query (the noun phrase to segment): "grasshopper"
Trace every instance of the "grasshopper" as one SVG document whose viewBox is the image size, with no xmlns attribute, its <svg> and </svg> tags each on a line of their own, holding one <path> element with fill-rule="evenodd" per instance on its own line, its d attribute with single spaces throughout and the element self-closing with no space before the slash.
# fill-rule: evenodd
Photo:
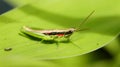
<svg viewBox="0 0 120 67">
<path fill-rule="evenodd" d="M 53 29 L 49 30 L 51 29 L 44 30 L 34 29 L 30 27 L 24 26 L 23 26 L 21 31 L 24 33 L 34 37 L 39 38 L 43 40 L 56 40 L 58 38 L 63 37 L 69 40 L 70 37 L 73 33 L 81 30 L 80 27 L 81 25 L 85 23 L 88 18 L 95 12 L 93 10 L 84 20 L 80 25 L 78 28 L 74 28 L 62 29 Z"/>
</svg>

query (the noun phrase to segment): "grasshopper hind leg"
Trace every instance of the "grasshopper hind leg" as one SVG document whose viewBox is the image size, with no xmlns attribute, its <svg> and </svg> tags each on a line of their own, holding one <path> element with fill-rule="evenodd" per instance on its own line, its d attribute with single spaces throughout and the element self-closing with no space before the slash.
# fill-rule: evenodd
<svg viewBox="0 0 120 67">
<path fill-rule="evenodd" d="M 71 44 L 77 47 L 77 48 L 81 48 L 80 47 L 71 41 L 70 38 L 71 34 L 69 35 L 64 36 L 67 40 L 68 42 L 73 43 Z"/>
<path fill-rule="evenodd" d="M 59 42 L 58 41 L 54 42 L 56 43 L 56 47 L 58 50 L 59 46 Z"/>
<path fill-rule="evenodd" d="M 75 47 L 79 48 L 81 47 L 71 41 L 70 39 L 69 42 L 72 43 L 72 45 L 77 46 Z"/>
</svg>

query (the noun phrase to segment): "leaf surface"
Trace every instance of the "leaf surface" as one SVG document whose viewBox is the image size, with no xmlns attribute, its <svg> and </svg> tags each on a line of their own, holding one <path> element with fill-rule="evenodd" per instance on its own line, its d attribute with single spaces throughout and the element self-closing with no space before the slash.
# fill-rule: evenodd
<svg viewBox="0 0 120 67">
<path fill-rule="evenodd" d="M 108 0 L 104 1 L 105 0 L 97 0 L 99 1 L 94 0 L 90 1 L 86 0 L 80 0 L 82 1 L 76 0 L 46 0 L 42 1 L 39 1 L 35 3 L 34 2 L 23 6 L 17 9 L 15 9 L 1 16 L 0 17 L 0 42 L 0 54 L 1 52 L 0 56 L 9 56 L 13 55 L 24 56 L 35 58 L 46 59 L 53 59 L 69 57 L 81 55 L 87 53 L 88 53 L 104 46 L 110 42 L 115 38 L 116 38 L 120 31 L 120 16 L 119 1 L 117 0 L 115 1 L 109 0 L 109 2 L 107 5 Z M 37 40 L 33 38 L 24 37 L 19 34 L 20 32 L 21 27 L 25 25 L 33 27 L 35 27 L 43 29 L 64 29 L 68 28 L 75 27 L 79 26 L 80 22 L 82 22 L 89 13 L 93 11 L 94 9 L 95 11 L 95 12 L 92 16 L 86 23 L 81 26 L 82 29 L 87 28 L 89 29 L 87 30 L 76 32 L 72 35 L 70 40 L 73 42 L 59 42 L 58 45 L 55 43 L 42 43 L 38 38 Z M 12 48 L 12 51 L 4 51 L 5 48 Z M 113 5 L 113 3 L 114 2 L 117 4 Z"/>
</svg>

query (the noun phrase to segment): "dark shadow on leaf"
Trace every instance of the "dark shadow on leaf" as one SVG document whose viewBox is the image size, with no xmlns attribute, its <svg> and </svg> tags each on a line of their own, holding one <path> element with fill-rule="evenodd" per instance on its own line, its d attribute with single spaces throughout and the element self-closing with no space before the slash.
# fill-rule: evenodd
<svg viewBox="0 0 120 67">
<path fill-rule="evenodd" d="M 80 22 L 81 19 L 79 18 L 75 18 L 71 17 L 58 14 L 55 14 L 41 9 L 34 7 L 30 5 L 27 5 L 19 9 L 22 11 L 29 15 L 30 15 L 44 19 L 48 21 L 52 21 L 50 22 L 54 23 L 64 26 L 68 26 L 68 27 L 72 26 L 73 27 L 77 25 L 71 25 L 70 23 Z"/>
</svg>

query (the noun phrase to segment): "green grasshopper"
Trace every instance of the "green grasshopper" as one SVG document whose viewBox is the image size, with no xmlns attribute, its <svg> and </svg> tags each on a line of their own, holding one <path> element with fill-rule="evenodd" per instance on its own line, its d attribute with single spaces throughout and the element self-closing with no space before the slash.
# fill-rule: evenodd
<svg viewBox="0 0 120 67">
<path fill-rule="evenodd" d="M 69 40 L 70 37 L 73 33 L 81 30 L 79 25 L 79 28 L 75 28 L 63 29 L 58 29 L 48 30 L 50 29 L 46 30 L 43 30 L 35 29 L 25 26 L 23 26 L 21 31 L 24 33 L 34 37 L 39 38 L 43 40 L 48 40 L 46 41 L 51 40 L 56 40 L 58 38 L 62 38 L 63 37 Z M 93 10 L 80 25 L 81 25 L 86 22 L 86 21 L 94 12 Z"/>
</svg>

